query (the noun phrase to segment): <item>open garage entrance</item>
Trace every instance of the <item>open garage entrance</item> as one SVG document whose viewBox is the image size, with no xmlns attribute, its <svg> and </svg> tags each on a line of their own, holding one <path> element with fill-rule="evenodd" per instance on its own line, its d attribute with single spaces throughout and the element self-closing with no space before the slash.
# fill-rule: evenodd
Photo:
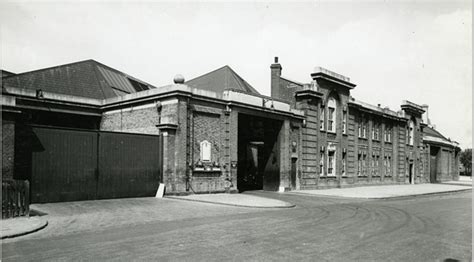
<svg viewBox="0 0 474 262">
<path fill-rule="evenodd" d="M 239 113 L 238 120 L 238 158 L 237 181 L 237 185 L 239 192 L 251 190 L 265 190 L 274 191 L 278 190 L 280 179 L 280 146 L 279 135 L 282 125 L 282 121 L 255 116 L 248 115 Z"/>
</svg>

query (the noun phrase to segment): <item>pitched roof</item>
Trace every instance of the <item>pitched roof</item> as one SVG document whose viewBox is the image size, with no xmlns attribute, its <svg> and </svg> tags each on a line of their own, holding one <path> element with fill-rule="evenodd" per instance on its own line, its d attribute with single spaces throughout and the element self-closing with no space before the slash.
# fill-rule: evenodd
<svg viewBox="0 0 474 262">
<path fill-rule="evenodd" d="M 448 139 L 440 133 L 440 132 L 436 130 L 432 127 L 431 126 L 427 126 L 423 128 L 423 132 L 425 136 L 426 135 L 439 138 L 446 140 Z"/>
<path fill-rule="evenodd" d="M 39 90 L 40 89 L 47 92 L 84 97 L 98 99 L 104 99 L 150 89 L 155 87 L 124 73 L 93 60 L 87 60 L 23 73 L 4 77 L 2 80 L 2 86 Z"/>
<path fill-rule="evenodd" d="M 227 65 L 203 75 L 187 81 L 184 83 L 187 85 L 194 88 L 202 89 L 214 92 L 221 94 L 225 90 L 234 90 L 243 92 L 255 95 L 260 95 L 260 93 L 241 77 L 233 70 Z"/>
<path fill-rule="evenodd" d="M 425 142 L 435 142 L 450 145 L 454 146 L 458 146 L 458 143 L 450 140 L 444 136 L 438 131 L 433 127 L 428 125 L 423 128 L 423 138 Z"/>
</svg>

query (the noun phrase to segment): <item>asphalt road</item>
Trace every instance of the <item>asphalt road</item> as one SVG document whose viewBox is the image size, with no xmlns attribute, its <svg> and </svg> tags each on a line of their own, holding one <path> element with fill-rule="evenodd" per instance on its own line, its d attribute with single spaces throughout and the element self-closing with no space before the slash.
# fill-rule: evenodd
<svg viewBox="0 0 474 262">
<path fill-rule="evenodd" d="M 177 261 L 218 261 L 222 260 L 245 261 L 442 261 L 449 259 L 471 261 L 471 204 L 472 192 L 443 195 L 418 197 L 409 199 L 366 201 L 259 192 L 254 193 L 291 202 L 298 206 L 294 208 L 284 209 L 258 209 L 226 208 L 222 215 L 213 211 L 212 215 L 208 216 L 189 217 L 185 216 L 166 221 L 156 221 L 150 220 L 145 223 L 105 227 L 91 231 L 67 233 L 60 235 L 39 235 L 31 237 L 23 237 L 6 241 L 2 245 L 2 256 L 4 261 L 83 260 L 107 260 L 128 261 L 132 260 Z M 186 203 L 205 213 L 207 208 L 217 208 L 208 204 L 196 203 Z"/>
</svg>

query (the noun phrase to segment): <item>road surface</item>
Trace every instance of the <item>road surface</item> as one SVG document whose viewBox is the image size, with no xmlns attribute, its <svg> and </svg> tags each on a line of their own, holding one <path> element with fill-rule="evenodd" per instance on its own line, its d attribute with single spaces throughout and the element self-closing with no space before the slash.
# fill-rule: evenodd
<svg viewBox="0 0 474 262">
<path fill-rule="evenodd" d="M 471 191 L 459 193 L 418 197 L 407 199 L 370 201 L 259 192 L 252 193 L 297 204 L 296 208 L 278 209 L 257 209 L 233 207 L 220 207 L 215 205 L 199 203 L 186 203 L 185 208 L 192 204 L 197 213 L 210 214 L 194 217 L 180 216 L 164 221 L 149 219 L 143 223 L 120 224 L 88 230 L 61 234 L 38 234 L 4 241 L 2 253 L 3 261 L 83 260 L 90 261 L 98 260 L 195 261 L 219 261 L 224 260 L 243 261 L 438 261 L 450 259 L 471 261 Z M 181 202 L 177 201 L 174 205 L 178 208 Z M 227 210 L 220 214 L 219 208 Z M 60 231 L 61 225 L 54 230 Z"/>
</svg>

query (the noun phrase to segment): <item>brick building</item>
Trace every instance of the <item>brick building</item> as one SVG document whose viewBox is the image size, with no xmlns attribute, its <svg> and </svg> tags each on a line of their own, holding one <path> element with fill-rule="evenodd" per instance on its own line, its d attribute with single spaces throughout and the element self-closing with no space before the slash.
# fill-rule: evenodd
<svg viewBox="0 0 474 262">
<path fill-rule="evenodd" d="M 311 83 L 301 83 L 289 80 L 281 75 L 282 68 L 277 59 L 271 66 L 271 97 L 262 95 L 227 65 L 189 81 L 178 75 L 169 86 L 156 87 L 92 60 L 85 61 L 18 74 L 7 72 L 2 75 L 2 115 L 3 178 L 27 179 L 32 181 L 32 197 L 37 196 L 38 202 L 153 195 L 159 182 L 166 184 L 166 194 L 233 192 L 257 189 L 282 190 L 354 186 L 368 184 L 388 184 L 436 182 L 458 178 L 458 145 L 435 130 L 427 119 L 427 107 L 404 101 L 399 112 L 365 103 L 351 97 L 350 92 L 356 86 L 346 77 L 319 67 L 310 74 L 312 79 Z M 116 136 L 105 152 L 101 140 L 108 136 Z M 91 135 L 92 142 L 86 148 L 84 135 Z M 88 195 L 78 194 L 89 188 L 96 188 Z M 90 153 L 92 149 L 98 157 L 89 159 Z M 120 162 L 124 165 L 121 169 L 112 167 Z M 86 172 L 89 161 L 95 167 Z M 81 159 L 75 168 L 69 166 Z M 139 191 L 147 186 L 146 194 Z M 23 137 L 29 131 L 29 140 Z M 73 158 L 68 154 L 79 154 Z"/>
</svg>

